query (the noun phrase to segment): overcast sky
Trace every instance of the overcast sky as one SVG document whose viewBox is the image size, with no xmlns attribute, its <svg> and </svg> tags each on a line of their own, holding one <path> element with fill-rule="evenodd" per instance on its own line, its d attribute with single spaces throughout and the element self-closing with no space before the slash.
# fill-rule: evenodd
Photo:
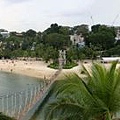
<svg viewBox="0 0 120 120">
<path fill-rule="evenodd" d="M 51 23 L 58 23 L 59 25 L 72 26 L 83 24 L 93 25 L 94 24 L 99 24 L 97 23 L 110 25 L 114 24 L 115 25 L 120 25 L 120 0 L 0 0 L 0 28 L 3 28 L 12 31 L 25 31 L 29 29 L 33 29 L 37 31 L 42 31 L 49 27 Z"/>
</svg>

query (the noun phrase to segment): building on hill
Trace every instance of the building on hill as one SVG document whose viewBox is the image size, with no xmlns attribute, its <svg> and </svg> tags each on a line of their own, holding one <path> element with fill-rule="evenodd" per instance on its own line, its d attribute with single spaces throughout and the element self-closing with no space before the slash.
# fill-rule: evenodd
<svg viewBox="0 0 120 120">
<path fill-rule="evenodd" d="M 115 61 L 119 61 L 120 63 L 120 57 L 102 57 L 102 61 L 103 63 L 107 63 Z"/>
<path fill-rule="evenodd" d="M 19 37 L 23 37 L 23 34 L 21 33 L 16 33 L 15 35 Z"/>
<path fill-rule="evenodd" d="M 9 32 L 0 32 L 0 34 L 1 34 L 3 38 L 8 38 L 10 36 Z"/>
<path fill-rule="evenodd" d="M 15 31 L 11 31 L 13 32 L 10 32 L 10 35 L 19 37 L 23 37 L 23 33 L 19 33 Z"/>
<path fill-rule="evenodd" d="M 74 35 L 70 35 L 70 40 L 72 41 L 72 45 L 77 45 L 81 48 L 85 46 L 84 38 L 81 33 L 80 35 L 74 34 Z"/>
<path fill-rule="evenodd" d="M 3 38 L 8 38 L 10 35 L 8 31 L 4 29 L 0 29 L 0 34 L 1 34 Z"/>
</svg>

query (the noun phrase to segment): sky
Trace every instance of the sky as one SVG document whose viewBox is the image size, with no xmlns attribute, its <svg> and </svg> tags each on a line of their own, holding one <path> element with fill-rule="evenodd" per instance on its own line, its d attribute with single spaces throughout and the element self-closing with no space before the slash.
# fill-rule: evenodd
<svg viewBox="0 0 120 120">
<path fill-rule="evenodd" d="M 69 26 L 73 27 L 74 26 L 83 24 L 87 24 L 91 26 L 95 24 L 102 24 L 120 26 L 120 0 L 0 0 L 0 27 L 9 31 L 16 31 L 20 32 L 25 31 L 31 29 L 38 31 L 43 31 L 49 27 L 52 23 L 58 23 L 58 25 Z"/>
</svg>

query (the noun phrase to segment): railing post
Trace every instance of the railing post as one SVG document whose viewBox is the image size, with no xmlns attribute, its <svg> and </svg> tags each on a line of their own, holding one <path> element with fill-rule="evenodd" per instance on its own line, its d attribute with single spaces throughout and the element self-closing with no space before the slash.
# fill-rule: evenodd
<svg viewBox="0 0 120 120">
<path fill-rule="evenodd" d="M 7 116 L 8 112 L 8 95 L 5 96 L 6 100 L 6 108 L 5 113 Z"/>
<path fill-rule="evenodd" d="M 11 111 L 11 116 L 14 116 L 14 95 L 12 93 L 11 98 L 11 108 L 12 106 Z"/>
<path fill-rule="evenodd" d="M 4 109 L 4 97 L 2 97 L 2 112 L 4 113 L 5 112 Z"/>
</svg>

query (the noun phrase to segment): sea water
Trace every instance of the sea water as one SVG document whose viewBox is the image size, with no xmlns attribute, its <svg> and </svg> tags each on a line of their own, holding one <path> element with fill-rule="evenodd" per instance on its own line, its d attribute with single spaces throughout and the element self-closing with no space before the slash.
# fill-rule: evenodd
<svg viewBox="0 0 120 120">
<path fill-rule="evenodd" d="M 29 89 L 34 86 L 39 84 L 41 84 L 39 83 L 43 81 L 37 78 L 30 77 L 22 75 L 9 73 L 4 72 L 0 72 L 0 96 L 5 95 L 12 93 L 15 93 L 20 91 Z"/>
</svg>

